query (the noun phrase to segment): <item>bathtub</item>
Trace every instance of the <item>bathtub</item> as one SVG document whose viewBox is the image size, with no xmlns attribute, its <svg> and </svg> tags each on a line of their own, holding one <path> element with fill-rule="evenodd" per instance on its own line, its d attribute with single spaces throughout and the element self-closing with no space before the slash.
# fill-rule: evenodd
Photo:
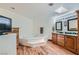
<svg viewBox="0 0 79 59">
<path fill-rule="evenodd" d="M 48 40 L 46 36 L 36 36 L 38 37 L 33 37 L 25 39 L 20 39 L 20 44 L 27 46 L 34 47 L 36 47 L 46 45 L 46 44 Z"/>
</svg>

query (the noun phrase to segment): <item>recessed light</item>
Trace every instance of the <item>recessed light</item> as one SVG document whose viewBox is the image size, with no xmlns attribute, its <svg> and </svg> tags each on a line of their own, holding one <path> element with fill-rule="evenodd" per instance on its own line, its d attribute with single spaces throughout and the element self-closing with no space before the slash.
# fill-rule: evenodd
<svg viewBox="0 0 79 59">
<path fill-rule="evenodd" d="M 50 3 L 47 5 L 52 6 L 53 6 L 53 3 Z"/>
<path fill-rule="evenodd" d="M 13 7 L 9 7 L 14 10 L 16 8 Z"/>
<path fill-rule="evenodd" d="M 68 9 L 64 8 L 66 7 L 60 6 L 59 8 L 54 11 L 57 13 L 63 13 L 68 11 Z"/>
</svg>

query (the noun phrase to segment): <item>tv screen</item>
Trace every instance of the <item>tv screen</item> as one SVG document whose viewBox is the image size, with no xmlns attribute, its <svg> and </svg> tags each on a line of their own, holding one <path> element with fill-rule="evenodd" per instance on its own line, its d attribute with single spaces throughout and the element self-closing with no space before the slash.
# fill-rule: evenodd
<svg viewBox="0 0 79 59">
<path fill-rule="evenodd" d="M 0 16 L 0 33 L 6 32 L 10 32 L 11 30 L 11 26 L 12 28 L 11 23 L 11 19 L 3 16 Z"/>
</svg>

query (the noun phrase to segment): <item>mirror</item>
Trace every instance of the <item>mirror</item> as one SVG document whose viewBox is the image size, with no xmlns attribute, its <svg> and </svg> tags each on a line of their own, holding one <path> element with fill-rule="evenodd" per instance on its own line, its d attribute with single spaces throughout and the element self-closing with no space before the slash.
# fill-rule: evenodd
<svg viewBox="0 0 79 59">
<path fill-rule="evenodd" d="M 60 21 L 58 22 L 56 22 L 56 30 L 62 30 L 62 22 Z"/>
<path fill-rule="evenodd" d="M 66 22 L 68 22 L 68 31 L 77 31 L 78 30 L 77 23 L 77 18 L 73 18 L 75 19 L 70 19 Z"/>
</svg>

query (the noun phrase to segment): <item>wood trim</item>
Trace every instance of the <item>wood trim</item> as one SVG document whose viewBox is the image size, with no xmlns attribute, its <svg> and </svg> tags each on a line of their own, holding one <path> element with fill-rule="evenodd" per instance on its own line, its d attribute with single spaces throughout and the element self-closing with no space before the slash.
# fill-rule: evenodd
<svg viewBox="0 0 79 59">
<path fill-rule="evenodd" d="M 77 20 L 78 24 L 77 22 L 78 26 L 78 33 L 77 44 L 77 54 L 79 54 L 79 10 L 76 11 L 78 19 Z"/>
</svg>

